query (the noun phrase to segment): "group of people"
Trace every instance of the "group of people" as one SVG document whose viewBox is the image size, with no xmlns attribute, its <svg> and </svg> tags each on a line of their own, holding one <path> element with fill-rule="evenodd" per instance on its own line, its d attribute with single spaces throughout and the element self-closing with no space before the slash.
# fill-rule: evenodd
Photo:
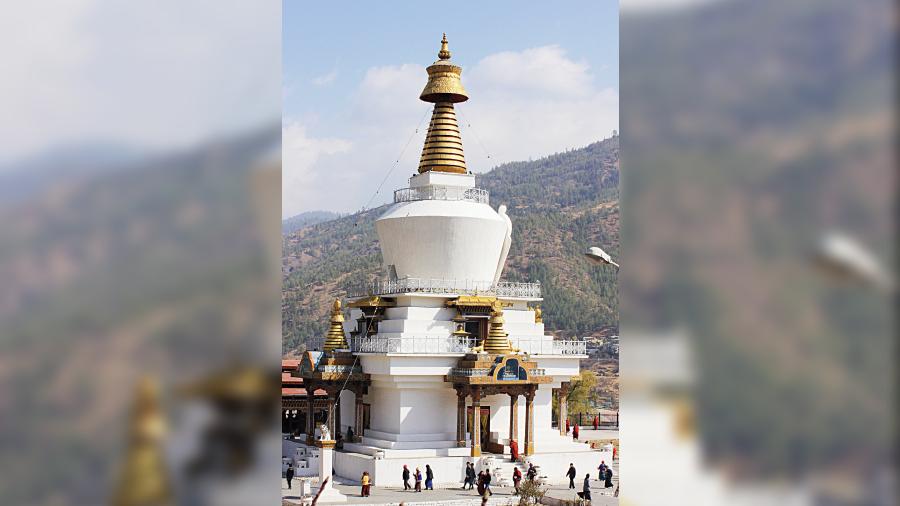
<svg viewBox="0 0 900 506">
<path fill-rule="evenodd" d="M 476 474 L 474 462 L 467 462 L 462 490 L 476 489 L 479 495 L 485 497 L 492 495 L 491 484 L 493 478 L 489 469 L 483 470 Z M 424 476 L 418 466 L 413 475 L 407 465 L 403 465 L 402 478 L 405 490 L 413 490 L 421 493 L 423 480 L 425 485 L 425 490 L 433 490 L 434 473 L 430 466 L 426 464 Z M 609 488 L 613 487 L 612 479 L 613 473 L 611 466 L 606 465 L 605 461 L 600 462 L 598 480 L 604 482 L 604 487 Z M 371 477 L 366 470 L 361 477 L 361 497 L 370 497 Z M 582 491 L 579 496 L 588 501 L 591 499 L 590 486 L 590 474 L 586 474 L 583 482 Z M 513 472 L 512 480 L 515 490 L 515 494 L 519 494 L 520 486 L 523 476 L 521 472 L 517 466 Z M 576 489 L 575 480 L 577 476 L 577 471 L 573 463 L 571 463 L 566 475 L 569 479 L 569 489 Z M 285 474 L 288 488 L 290 490 L 295 472 L 292 464 L 289 464 Z M 524 477 L 533 482 L 537 476 L 537 470 L 531 462 Z M 414 478 L 414 487 L 410 485 L 410 477 Z"/>
<path fill-rule="evenodd" d="M 604 488 L 612 488 L 613 486 L 612 480 L 613 474 L 611 467 L 606 465 L 604 460 L 603 460 L 598 468 L 598 480 L 604 482 Z M 583 481 L 582 491 L 577 495 L 587 501 L 591 501 L 590 482 L 590 475 L 588 472 Z M 569 479 L 569 489 L 576 489 L 575 480 L 577 473 L 573 463 L 570 463 L 570 466 L 566 475 Z"/>
<path fill-rule="evenodd" d="M 403 465 L 402 478 L 404 486 L 404 490 L 413 490 L 416 492 L 421 492 L 422 490 L 423 475 L 420 469 L 417 467 L 412 475 L 414 479 L 414 488 L 410 486 L 411 473 L 407 465 Z M 434 473 L 430 466 L 431 465 L 426 465 L 425 475 L 424 476 L 425 490 L 433 490 Z"/>
</svg>

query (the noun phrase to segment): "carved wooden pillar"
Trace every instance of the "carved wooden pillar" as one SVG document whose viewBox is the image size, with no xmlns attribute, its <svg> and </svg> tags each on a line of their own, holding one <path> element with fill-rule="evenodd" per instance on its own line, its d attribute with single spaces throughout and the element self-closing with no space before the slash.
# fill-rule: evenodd
<svg viewBox="0 0 900 506">
<path fill-rule="evenodd" d="M 569 391 L 569 383 L 564 381 L 558 391 L 558 423 L 560 435 L 565 436 L 566 434 L 567 406 L 567 399 Z"/>
<path fill-rule="evenodd" d="M 514 440 L 518 440 L 518 393 L 510 393 L 510 417 L 509 436 L 510 442 Z"/>
<path fill-rule="evenodd" d="M 472 441 L 471 452 L 471 457 L 477 457 L 481 455 L 481 422 L 480 418 L 481 414 L 481 392 L 480 387 L 473 387 L 472 395 L 473 417 L 473 423 L 471 428 L 471 437 Z"/>
<path fill-rule="evenodd" d="M 329 391 L 327 399 L 327 425 L 328 429 L 331 434 L 331 438 L 333 441 L 336 435 L 335 428 L 335 395 Z"/>
<path fill-rule="evenodd" d="M 534 421 L 533 402 L 535 395 L 535 388 L 531 387 L 526 391 L 525 396 L 526 401 L 525 440 L 524 455 L 534 455 Z"/>
<path fill-rule="evenodd" d="M 364 413 L 363 398 L 362 387 L 356 391 L 355 404 L 355 433 L 357 440 L 361 439 L 364 434 Z"/>
<path fill-rule="evenodd" d="M 310 384 L 306 385 L 307 399 L 306 426 L 306 441 L 308 445 L 312 445 L 314 442 L 314 432 L 315 428 L 314 421 L 314 394 L 315 388 Z"/>
<path fill-rule="evenodd" d="M 457 447 L 466 447 L 466 401 L 467 395 L 464 389 L 460 388 L 457 392 L 458 401 L 457 408 Z"/>
</svg>

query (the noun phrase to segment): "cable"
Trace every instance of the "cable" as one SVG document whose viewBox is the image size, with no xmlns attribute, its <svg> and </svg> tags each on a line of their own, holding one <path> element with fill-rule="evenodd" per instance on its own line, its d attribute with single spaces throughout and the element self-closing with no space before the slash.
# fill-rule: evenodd
<svg viewBox="0 0 900 506">
<path fill-rule="evenodd" d="M 376 196 L 377 196 L 390 175 L 398 165 L 403 155 L 413 139 L 418 132 L 429 110 L 430 109 L 426 109 L 423 114 L 416 128 L 407 141 L 397 158 L 388 171 L 377 188 L 374 194 L 370 198 L 366 204 L 359 212 L 360 218 L 358 218 L 356 225 L 358 225 L 362 213 L 366 211 Z"/>
<path fill-rule="evenodd" d="M 469 121 L 465 117 L 462 112 L 461 108 L 458 108 L 459 115 L 463 120 L 467 127 L 470 128 L 476 141 L 485 153 L 487 159 L 492 159 L 490 152 L 486 148 L 484 144 L 481 140 L 476 131 Z"/>
</svg>

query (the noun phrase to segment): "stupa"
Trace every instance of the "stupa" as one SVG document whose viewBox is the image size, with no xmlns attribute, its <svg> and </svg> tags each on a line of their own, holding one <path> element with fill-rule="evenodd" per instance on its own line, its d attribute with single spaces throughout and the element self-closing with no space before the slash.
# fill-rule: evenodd
<svg viewBox="0 0 900 506">
<path fill-rule="evenodd" d="M 562 341 L 545 334 L 542 314 L 534 306 L 542 300 L 540 283 L 501 282 L 514 227 L 503 205 L 491 208 L 488 191 L 476 187 L 476 178 L 467 166 L 454 106 L 469 99 L 461 81 L 462 68 L 453 62 L 445 34 L 436 61 L 427 68 L 428 81 L 419 99 L 435 104 L 416 173 L 409 180 L 409 187 L 394 191 L 394 202 L 375 223 L 384 262 L 384 277 L 349 299 L 349 317 L 342 323 L 348 339 L 335 333 L 336 312 L 332 317 L 332 326 L 318 351 L 308 352 L 301 364 L 302 375 L 321 387 L 326 370 L 329 387 L 340 385 L 343 372 L 353 387 L 334 392 L 339 417 L 334 430 L 345 436 L 352 427 L 352 438 L 343 437 L 340 451 L 335 453 L 334 466 L 337 475 L 354 481 L 367 470 L 376 486 L 400 486 L 403 465 L 424 470 L 427 463 L 434 471 L 436 483 L 460 484 L 468 461 L 476 462 L 476 467 L 490 466 L 508 480 L 514 466 L 534 462 L 551 481 L 563 480 L 570 461 L 585 472 L 595 469 L 603 457 L 551 425 L 553 390 L 558 389 L 563 396 L 586 354 L 584 341 Z M 511 440 L 524 460 L 510 462 Z"/>
</svg>

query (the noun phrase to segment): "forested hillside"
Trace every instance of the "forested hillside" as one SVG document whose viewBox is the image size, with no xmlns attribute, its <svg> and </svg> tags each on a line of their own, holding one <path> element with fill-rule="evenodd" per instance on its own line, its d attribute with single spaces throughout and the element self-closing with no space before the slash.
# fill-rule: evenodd
<svg viewBox="0 0 900 506">
<path fill-rule="evenodd" d="M 608 268 L 598 267 L 586 261 L 582 254 L 588 246 L 599 245 L 615 257 L 619 250 L 618 163 L 619 138 L 615 136 L 583 148 L 556 154 L 539 160 L 505 164 L 479 176 L 477 185 L 490 191 L 491 206 L 507 205 L 513 224 L 513 240 L 503 277 L 507 281 L 540 281 L 543 286 L 544 320 L 549 331 L 568 336 L 616 332 L 618 324 L 618 298 L 615 272 Z M 308 338 L 325 335 L 329 305 L 334 298 L 344 298 L 349 289 L 381 276 L 381 258 L 373 223 L 384 211 L 383 207 L 302 228 L 283 238 L 283 347 L 286 354 L 297 351 Z"/>
</svg>

